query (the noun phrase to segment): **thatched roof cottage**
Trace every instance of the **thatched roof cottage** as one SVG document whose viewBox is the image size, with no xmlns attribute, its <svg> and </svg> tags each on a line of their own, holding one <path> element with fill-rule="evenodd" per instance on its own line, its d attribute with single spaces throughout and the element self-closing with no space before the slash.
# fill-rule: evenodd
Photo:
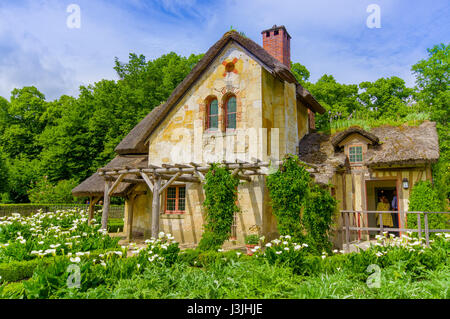
<svg viewBox="0 0 450 319">
<path fill-rule="evenodd" d="M 270 200 L 265 182 L 269 161 L 275 162 L 288 154 L 298 154 L 302 160 L 316 167 L 312 172 L 318 182 L 330 186 L 334 195 L 340 200 L 341 209 L 368 209 L 376 199 L 376 191 L 382 188 L 388 193 L 398 189 L 400 209 L 407 209 L 409 189 L 403 189 L 400 182 L 406 178 L 412 183 L 420 179 L 431 179 L 431 164 L 439 157 L 435 124 L 427 122 L 417 127 L 379 127 L 368 132 L 358 128 L 352 128 L 331 136 L 315 132 L 314 114 L 326 111 L 310 93 L 298 83 L 290 70 L 290 43 L 291 37 L 284 26 L 275 26 L 262 32 L 263 46 L 234 31 L 227 32 L 207 52 L 201 60 L 171 94 L 167 101 L 150 112 L 116 147 L 117 157 L 75 188 L 73 195 L 91 197 L 91 205 L 103 197 L 104 204 L 102 225 L 106 226 L 111 195 L 125 197 L 125 232 L 129 239 L 141 235 L 148 237 L 160 230 L 172 233 L 180 243 L 198 243 L 201 237 L 204 214 L 202 203 L 204 199 L 202 184 L 209 162 L 222 162 L 243 182 L 238 186 L 240 212 L 235 217 L 231 239 L 239 244 L 255 225 L 269 238 L 277 236 L 276 222 L 271 212 Z"/>
</svg>

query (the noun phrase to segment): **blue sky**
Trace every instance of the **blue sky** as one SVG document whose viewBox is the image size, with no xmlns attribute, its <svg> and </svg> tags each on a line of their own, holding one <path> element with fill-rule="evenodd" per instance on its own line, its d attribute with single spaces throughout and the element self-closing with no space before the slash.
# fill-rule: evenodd
<svg viewBox="0 0 450 319">
<path fill-rule="evenodd" d="M 171 51 L 184 55 L 204 52 L 222 36 L 232 26 L 261 44 L 261 31 L 274 25 L 285 25 L 291 36 L 291 57 L 293 61 L 303 63 L 311 72 L 311 80 L 315 81 L 324 74 L 332 74 L 341 83 L 358 83 L 396 75 L 404 79 L 409 87 L 414 85 L 414 78 L 410 71 L 411 65 L 427 56 L 426 49 L 437 43 L 450 43 L 450 2 L 446 0 L 421 1 L 415 0 L 280 0 L 276 1 L 256 0 L 223 0 L 219 1 L 193 0 L 69 0 L 0 0 L 0 95 L 9 99 L 12 88 L 34 85 L 51 100 L 65 94 L 78 96 L 78 86 L 90 84 L 102 79 L 117 79 L 114 69 L 114 56 L 125 62 L 130 52 L 144 54 L 149 60 Z M 366 9 L 369 4 L 378 4 L 381 9 L 381 29 L 369 29 L 366 25 L 367 14 Z M 65 10 L 72 2 L 81 8 L 81 29 L 69 29 L 65 23 L 69 14 Z"/>
</svg>

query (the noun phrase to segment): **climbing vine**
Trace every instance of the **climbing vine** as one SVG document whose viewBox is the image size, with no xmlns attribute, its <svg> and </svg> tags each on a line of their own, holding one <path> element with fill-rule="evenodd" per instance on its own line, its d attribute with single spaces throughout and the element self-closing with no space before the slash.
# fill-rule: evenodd
<svg viewBox="0 0 450 319">
<path fill-rule="evenodd" d="M 239 183 L 239 179 L 235 178 L 228 170 L 222 167 L 217 164 L 213 164 L 208 172 L 205 176 L 205 182 L 204 186 L 205 194 L 205 201 L 202 203 L 206 211 L 206 218 L 204 226 L 204 231 L 198 247 L 202 250 L 218 250 L 230 236 L 234 213 L 239 210 L 236 204 L 237 198 L 237 187 Z"/>
<path fill-rule="evenodd" d="M 336 211 L 337 203 L 328 191 L 315 184 L 309 190 L 307 198 L 305 202 L 302 221 L 307 234 L 307 242 L 311 243 L 311 247 L 318 253 L 325 251 L 329 253 L 331 252 L 332 245 L 329 239 L 329 233 L 333 220 L 333 213 Z"/>
<path fill-rule="evenodd" d="M 267 177 L 267 185 L 272 204 L 273 213 L 277 220 L 278 229 L 281 235 L 290 235 L 295 240 L 299 242 L 308 242 L 311 249 L 318 252 L 330 249 L 331 245 L 328 239 L 328 233 L 331 227 L 333 214 L 336 209 L 336 201 L 327 190 L 321 188 L 314 183 L 306 169 L 304 164 L 298 160 L 298 157 L 290 155 L 285 158 L 280 169 Z"/>
</svg>

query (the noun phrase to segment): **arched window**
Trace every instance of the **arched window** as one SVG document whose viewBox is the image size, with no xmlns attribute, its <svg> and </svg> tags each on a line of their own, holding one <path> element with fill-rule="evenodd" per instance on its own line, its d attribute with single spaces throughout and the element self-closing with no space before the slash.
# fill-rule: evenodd
<svg viewBox="0 0 450 319">
<path fill-rule="evenodd" d="M 209 130 L 213 131 L 218 129 L 218 103 L 217 99 L 212 99 L 211 101 L 210 99 L 207 109 L 207 121 L 206 126 L 207 130 Z"/>
<path fill-rule="evenodd" d="M 236 116 L 237 112 L 236 105 L 236 97 L 234 96 L 230 96 L 232 97 L 229 97 L 226 103 L 225 114 L 225 125 L 226 129 L 235 129 L 236 127 Z"/>
</svg>

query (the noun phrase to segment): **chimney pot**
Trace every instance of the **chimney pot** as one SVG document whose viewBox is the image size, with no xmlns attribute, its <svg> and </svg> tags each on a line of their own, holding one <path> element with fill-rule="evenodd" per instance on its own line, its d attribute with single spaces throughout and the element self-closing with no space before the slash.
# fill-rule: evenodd
<svg viewBox="0 0 450 319">
<path fill-rule="evenodd" d="M 290 70 L 291 59 L 290 61 L 290 41 L 291 37 L 284 26 L 278 26 L 275 24 L 272 28 L 262 31 L 263 43 L 263 48 L 279 61 L 285 65 Z"/>
</svg>

